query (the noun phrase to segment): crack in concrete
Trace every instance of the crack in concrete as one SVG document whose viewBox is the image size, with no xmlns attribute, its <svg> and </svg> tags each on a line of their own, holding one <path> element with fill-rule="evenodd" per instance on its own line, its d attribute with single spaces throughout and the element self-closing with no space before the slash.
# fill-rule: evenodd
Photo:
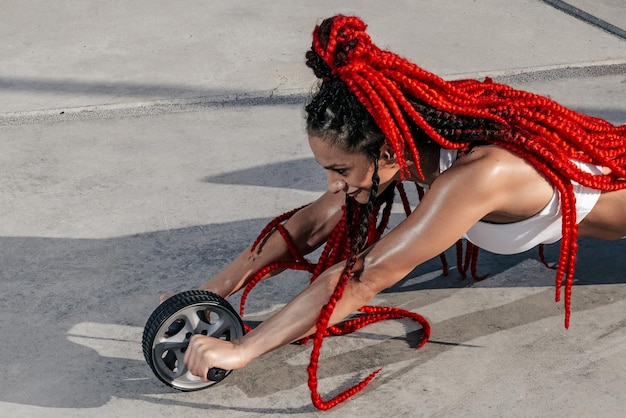
<svg viewBox="0 0 626 418">
<path fill-rule="evenodd" d="M 0 126 L 6 126 L 69 122 L 74 121 L 150 116 L 166 114 L 196 112 L 229 107 L 247 107 L 277 105 L 303 105 L 311 95 L 310 89 L 292 89 L 287 92 L 280 92 L 280 85 L 270 91 L 249 92 L 177 99 L 165 99 L 131 103 L 104 104 L 74 107 L 15 112 L 0 113 Z M 529 83 L 544 80 L 551 81 L 568 78 L 587 78 L 621 74 L 626 74 L 626 59 L 616 60 L 563 64 L 548 66 L 454 74 L 446 77 L 448 79 L 464 79 L 469 78 L 480 79 L 488 77 L 499 83 Z"/>
</svg>

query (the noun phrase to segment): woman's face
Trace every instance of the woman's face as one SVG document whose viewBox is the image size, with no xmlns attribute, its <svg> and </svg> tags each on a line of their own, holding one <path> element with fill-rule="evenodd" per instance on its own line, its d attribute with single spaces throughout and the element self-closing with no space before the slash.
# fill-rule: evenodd
<svg viewBox="0 0 626 418">
<path fill-rule="evenodd" d="M 328 190 L 333 193 L 343 192 L 352 197 L 359 203 L 367 203 L 372 185 L 372 177 L 374 170 L 374 162 L 361 152 L 351 152 L 340 146 L 332 144 L 317 136 L 309 135 L 309 143 L 316 160 L 327 171 Z M 398 173 L 397 164 L 389 164 L 381 158 L 378 171 L 380 182 L 378 193 L 382 192 Z"/>
</svg>

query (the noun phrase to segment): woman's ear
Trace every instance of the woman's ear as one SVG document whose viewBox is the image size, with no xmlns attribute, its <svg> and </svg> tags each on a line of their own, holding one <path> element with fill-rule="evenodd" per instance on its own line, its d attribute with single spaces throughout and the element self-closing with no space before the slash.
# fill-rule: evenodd
<svg viewBox="0 0 626 418">
<path fill-rule="evenodd" d="M 397 160 L 395 152 L 391 146 L 387 143 L 385 143 L 381 148 L 379 165 L 382 164 L 394 165 L 397 164 Z"/>
</svg>

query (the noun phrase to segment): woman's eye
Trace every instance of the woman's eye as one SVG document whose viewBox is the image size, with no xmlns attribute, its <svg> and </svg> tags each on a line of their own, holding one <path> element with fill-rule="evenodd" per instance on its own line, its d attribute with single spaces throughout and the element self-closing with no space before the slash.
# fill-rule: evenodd
<svg viewBox="0 0 626 418">
<path fill-rule="evenodd" d="M 340 175 L 344 176 L 346 173 L 346 169 L 335 169 L 335 173 L 336 172 Z"/>
</svg>

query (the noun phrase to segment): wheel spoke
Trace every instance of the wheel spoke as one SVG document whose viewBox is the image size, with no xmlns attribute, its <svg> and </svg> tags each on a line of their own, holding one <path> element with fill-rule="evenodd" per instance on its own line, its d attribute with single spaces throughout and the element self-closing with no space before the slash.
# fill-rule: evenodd
<svg viewBox="0 0 626 418">
<path fill-rule="evenodd" d="M 155 355 L 161 355 L 167 351 L 175 351 L 182 352 L 182 349 L 186 348 L 189 342 L 162 342 L 164 343 L 159 343 L 155 345 L 154 349 Z"/>
<path fill-rule="evenodd" d="M 197 330 L 200 324 L 202 323 L 198 315 L 198 311 L 199 311 L 198 307 L 193 306 L 181 312 L 183 314 L 186 321 L 184 329 L 185 332 L 197 333 Z"/>
<path fill-rule="evenodd" d="M 211 334 L 215 338 L 220 338 L 224 336 L 230 337 L 228 339 L 234 337 L 234 327 L 232 321 L 228 320 L 228 317 L 222 316 L 218 322 L 212 326 Z"/>
<path fill-rule="evenodd" d="M 184 351 L 188 344 L 187 342 L 167 342 L 157 344 L 154 348 L 154 355 L 161 372 L 167 375 L 172 380 L 177 378 L 186 372 L 187 369 L 183 361 Z"/>
<path fill-rule="evenodd" d="M 175 351 L 176 359 L 177 360 L 175 372 L 173 376 L 172 377 L 173 380 L 177 379 L 187 373 L 188 370 L 186 365 L 183 361 L 184 353 L 181 351 Z"/>
</svg>

